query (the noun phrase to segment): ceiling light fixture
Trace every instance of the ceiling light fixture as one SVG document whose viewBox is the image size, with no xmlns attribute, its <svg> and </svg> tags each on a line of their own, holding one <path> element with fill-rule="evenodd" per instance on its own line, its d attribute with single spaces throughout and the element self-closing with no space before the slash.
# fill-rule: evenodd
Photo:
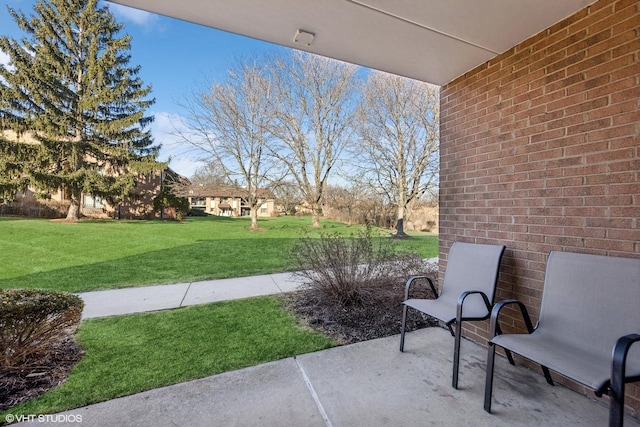
<svg viewBox="0 0 640 427">
<path fill-rule="evenodd" d="M 302 44 L 306 46 L 310 46 L 315 38 L 315 34 L 304 30 L 298 29 L 294 37 L 293 42 L 298 44 Z"/>
</svg>

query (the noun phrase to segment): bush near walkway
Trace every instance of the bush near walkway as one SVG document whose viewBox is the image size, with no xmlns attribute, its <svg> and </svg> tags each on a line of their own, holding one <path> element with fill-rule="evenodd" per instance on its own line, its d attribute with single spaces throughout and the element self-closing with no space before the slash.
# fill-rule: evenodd
<svg viewBox="0 0 640 427">
<path fill-rule="evenodd" d="M 399 333 L 401 326 L 401 305 L 404 295 L 404 285 L 410 275 L 428 275 L 437 283 L 437 267 L 428 263 L 414 250 L 398 248 L 399 242 L 388 237 L 382 239 L 368 228 L 347 237 L 332 233 L 322 233 L 319 238 L 301 238 L 293 250 L 298 275 L 305 281 L 303 288 L 289 297 L 289 309 L 309 325 L 345 344 L 387 336 Z M 411 312 L 407 322 L 408 331 L 437 324 L 432 318 Z M 415 297 L 434 298 L 428 287 L 416 290 Z"/>
<path fill-rule="evenodd" d="M 65 378 L 68 371 L 81 358 L 82 352 L 75 342 L 74 333 L 79 325 L 84 302 L 75 295 L 44 290 L 22 289 L 0 290 L 0 411 L 39 394 L 58 385 Z"/>
</svg>

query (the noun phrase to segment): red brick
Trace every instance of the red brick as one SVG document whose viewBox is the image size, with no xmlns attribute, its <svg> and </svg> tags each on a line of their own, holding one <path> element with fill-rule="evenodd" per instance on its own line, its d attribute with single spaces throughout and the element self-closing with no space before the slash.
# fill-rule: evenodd
<svg viewBox="0 0 640 427">
<path fill-rule="evenodd" d="M 611 103 L 614 104 L 619 102 L 623 102 L 629 100 L 637 100 L 640 96 L 640 86 L 636 82 L 637 79 L 631 78 L 626 78 L 628 79 L 618 81 L 614 84 L 619 91 L 612 93 L 611 98 Z"/>
<path fill-rule="evenodd" d="M 560 109 L 564 109 L 581 103 L 587 100 L 586 94 L 582 93 L 577 93 L 570 96 L 562 96 L 555 99 L 548 98 L 543 100 L 542 104 L 546 104 L 547 111 L 552 111 Z"/>
<path fill-rule="evenodd" d="M 582 79 L 579 83 L 575 84 L 567 89 L 567 94 L 572 95 L 576 93 L 580 94 L 584 94 L 586 90 L 600 88 L 610 83 L 611 79 L 610 75 L 608 74 L 594 77 L 587 80 Z M 602 91 L 594 90 L 589 93 L 598 93 Z"/>
<path fill-rule="evenodd" d="M 624 77 L 619 71 L 635 65 L 635 58 L 633 54 L 627 54 L 614 56 L 613 60 L 589 69 L 584 71 L 583 73 L 588 81 L 603 75 L 610 75 L 610 81 L 614 82 Z M 633 70 L 629 70 L 627 76 L 633 75 Z"/>
<path fill-rule="evenodd" d="M 612 126 L 618 126 L 628 124 L 637 124 L 640 120 L 640 109 L 635 111 L 625 112 L 624 114 L 620 114 L 613 117 L 613 121 Z"/>
<path fill-rule="evenodd" d="M 535 143 L 535 142 L 552 140 L 563 137 L 568 134 L 568 132 L 571 128 L 565 130 L 565 128 L 560 128 L 558 129 L 554 129 L 543 132 L 537 133 L 531 136 L 531 142 Z M 570 133 L 575 133 L 574 131 Z"/>
<path fill-rule="evenodd" d="M 595 120 L 580 124 L 568 127 L 567 130 L 567 134 L 570 135 L 578 133 L 586 133 L 592 130 L 602 129 L 610 126 L 612 121 L 610 117 L 606 117 L 598 120 Z"/>
<path fill-rule="evenodd" d="M 590 33 L 588 37 L 583 38 L 569 49 L 567 50 L 570 52 L 586 49 L 589 56 L 593 56 L 601 51 L 600 47 L 607 49 L 610 49 L 611 43 L 609 40 L 612 36 L 612 30 L 609 28 L 607 28 L 602 31 L 598 33 L 594 34 Z"/>
<path fill-rule="evenodd" d="M 597 130 L 588 133 L 587 136 L 589 141 L 609 140 L 616 139 L 623 137 L 626 137 L 630 135 L 634 135 L 635 133 L 636 124 L 631 123 L 623 126 L 619 126 Z"/>
<path fill-rule="evenodd" d="M 627 194 L 636 196 L 636 195 L 640 194 L 640 183 L 636 182 L 633 183 L 612 184 L 608 186 L 608 194 L 614 195 L 623 194 Z"/>
<path fill-rule="evenodd" d="M 579 113 L 588 112 L 594 110 L 598 110 L 608 105 L 609 101 L 608 97 L 603 96 L 599 98 L 589 100 L 585 102 L 579 103 L 559 111 L 564 111 L 567 115 L 571 115 Z"/>
<path fill-rule="evenodd" d="M 618 160 L 627 160 L 633 158 L 635 151 L 633 148 L 624 148 L 622 149 L 614 150 L 610 150 L 587 156 L 586 160 L 588 164 L 593 164 L 606 162 L 607 163 L 611 163 Z"/>
<path fill-rule="evenodd" d="M 557 82 L 550 84 L 545 87 L 545 92 L 548 93 L 561 89 L 569 87 L 577 84 L 584 81 L 586 77 L 584 73 L 580 73 L 576 74 L 570 75 L 569 76 Z"/>
</svg>

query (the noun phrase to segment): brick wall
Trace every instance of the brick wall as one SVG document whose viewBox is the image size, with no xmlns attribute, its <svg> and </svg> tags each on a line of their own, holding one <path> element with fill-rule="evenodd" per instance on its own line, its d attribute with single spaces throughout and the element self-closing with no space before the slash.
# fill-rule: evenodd
<svg viewBox="0 0 640 427">
<path fill-rule="evenodd" d="M 601 0 L 451 82 L 441 89 L 440 273 L 444 274 L 448 250 L 454 241 L 505 244 L 508 248 L 503 259 L 497 299 L 516 297 L 525 302 L 535 317 L 539 312 L 546 259 L 550 249 L 640 258 L 640 0 Z M 467 336 L 485 344 L 488 335 L 488 321 L 466 329 Z M 640 387 L 630 387 L 627 401 L 640 410 Z M 521 326 L 519 321 L 513 320 L 516 328 Z"/>
</svg>

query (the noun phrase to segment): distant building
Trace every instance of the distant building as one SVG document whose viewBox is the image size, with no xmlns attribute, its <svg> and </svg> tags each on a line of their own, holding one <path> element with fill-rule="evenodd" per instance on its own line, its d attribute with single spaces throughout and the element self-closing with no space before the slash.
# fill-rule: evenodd
<svg viewBox="0 0 640 427">
<path fill-rule="evenodd" d="M 192 185 L 185 189 L 182 194 L 187 196 L 190 202 L 191 209 L 200 210 L 210 215 L 231 217 L 246 216 L 250 215 L 250 207 L 247 205 L 246 200 L 242 195 L 243 189 L 233 186 L 207 185 Z M 262 200 L 257 213 L 259 217 L 263 217 L 276 216 L 278 212 L 275 207 L 275 198 L 269 189 L 258 189 L 258 195 Z"/>
<path fill-rule="evenodd" d="M 169 168 L 142 174 L 137 177 L 138 182 L 136 187 L 133 191 L 134 197 L 125 197 L 120 204 L 113 206 L 99 196 L 84 192 L 81 197 L 80 214 L 85 217 L 94 218 L 149 219 L 162 217 L 174 219 L 176 215 L 175 209 L 168 207 L 164 208 L 162 212 L 154 212 L 153 203 L 154 198 L 159 194 L 165 181 L 178 182 L 189 185 L 189 180 Z M 69 195 L 62 189 L 43 195 L 36 196 L 35 189 L 31 188 L 25 192 L 16 193 L 14 200 L 8 201 L 0 200 L 0 214 L 8 214 L 35 217 L 65 217 L 70 204 Z M 5 130 L 0 132 L 5 138 L 26 143 L 38 143 L 28 134 L 22 134 L 19 139 L 13 132 Z M 111 168 L 105 168 L 108 172 Z"/>
</svg>

